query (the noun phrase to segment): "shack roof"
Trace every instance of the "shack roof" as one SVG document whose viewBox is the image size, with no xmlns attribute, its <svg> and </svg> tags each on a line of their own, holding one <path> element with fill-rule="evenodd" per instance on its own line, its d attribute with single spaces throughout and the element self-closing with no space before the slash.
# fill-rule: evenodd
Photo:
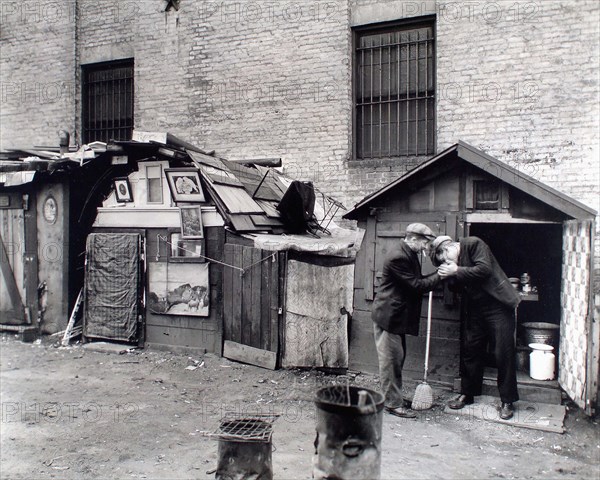
<svg viewBox="0 0 600 480">
<path fill-rule="evenodd" d="M 393 189 L 400 188 L 410 180 L 429 174 L 436 169 L 442 174 L 445 170 L 441 166 L 454 160 L 463 161 L 480 169 L 517 189 L 534 197 L 561 212 L 573 218 L 582 219 L 591 219 L 597 214 L 595 210 L 551 187 L 464 142 L 460 141 L 421 164 L 377 191 L 365 197 L 355 205 L 356 206 L 342 217 L 346 219 L 358 219 L 367 214 L 368 208 L 374 200 Z"/>
<path fill-rule="evenodd" d="M 36 147 L 29 149 L 13 149 L 0 153 L 0 186 L 8 187 L 30 182 L 42 172 L 81 170 L 100 170 L 99 177 L 91 179 L 94 184 L 89 189 L 100 199 L 103 193 L 110 190 L 112 178 L 125 175 L 138 169 L 138 162 L 144 160 L 159 160 L 168 161 L 171 168 L 184 167 L 196 167 L 210 198 L 230 229 L 238 233 L 263 234 L 276 234 L 289 233 L 277 208 L 293 179 L 288 178 L 274 168 L 258 165 L 259 161 L 269 160 L 266 165 L 276 165 L 278 159 L 229 160 L 215 156 L 214 151 L 200 148 L 166 132 L 150 132 L 134 131 L 132 140 L 105 143 L 97 142 L 79 147 L 72 147 L 66 152 L 62 152 L 56 147 Z M 331 233 L 326 230 L 339 208 L 345 209 L 339 202 L 319 192 L 318 198 L 326 212 L 321 215 L 318 222 L 324 233 Z M 94 200 L 84 202 L 94 208 Z"/>
</svg>

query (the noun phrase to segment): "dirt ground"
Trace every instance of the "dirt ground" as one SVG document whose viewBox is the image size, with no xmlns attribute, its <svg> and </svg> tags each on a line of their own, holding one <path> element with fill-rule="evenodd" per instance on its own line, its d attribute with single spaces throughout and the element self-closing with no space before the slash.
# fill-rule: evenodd
<svg viewBox="0 0 600 480">
<path fill-rule="evenodd" d="M 140 350 L 122 354 L 91 351 L 79 345 L 59 347 L 46 340 L 37 344 L 21 343 L 12 336 L 3 336 L 1 343 L 1 401 L 2 409 L 0 478 L 5 479 L 202 479 L 215 477 L 218 441 L 209 436 L 228 412 L 247 415 L 258 413 L 280 415 L 273 425 L 273 466 L 275 479 L 311 479 L 315 432 L 314 392 L 321 386 L 337 384 L 377 388 L 377 377 L 363 374 L 330 375 L 314 370 L 267 370 L 208 355 L 198 358 L 163 352 Z M 600 466 L 600 432 L 597 421 L 588 418 L 577 408 L 569 406 L 565 423 L 566 433 L 558 434 L 518 428 L 468 417 L 443 413 L 442 403 L 453 394 L 437 387 L 435 408 L 420 413 L 416 420 L 399 419 L 384 413 L 383 425 L 381 479 L 478 479 L 491 478 L 598 479 Z"/>
</svg>

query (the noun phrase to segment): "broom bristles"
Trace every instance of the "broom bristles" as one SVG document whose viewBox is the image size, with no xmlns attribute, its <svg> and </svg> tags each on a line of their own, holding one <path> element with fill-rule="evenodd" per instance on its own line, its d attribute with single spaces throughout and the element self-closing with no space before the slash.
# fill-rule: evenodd
<svg viewBox="0 0 600 480">
<path fill-rule="evenodd" d="M 412 410 L 425 410 L 431 408 L 433 404 L 433 392 L 431 387 L 427 383 L 423 382 L 417 386 L 413 399 L 411 406 Z"/>
</svg>

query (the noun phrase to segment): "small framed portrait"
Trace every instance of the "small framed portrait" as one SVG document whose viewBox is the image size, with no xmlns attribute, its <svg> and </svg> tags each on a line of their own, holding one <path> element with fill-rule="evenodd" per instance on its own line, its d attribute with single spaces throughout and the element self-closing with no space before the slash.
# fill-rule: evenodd
<svg viewBox="0 0 600 480">
<path fill-rule="evenodd" d="M 127 177 L 121 178 L 114 178 L 114 185 L 116 197 L 117 202 L 124 203 L 133 202 L 133 198 L 129 181 Z"/>
<path fill-rule="evenodd" d="M 165 169 L 165 173 L 170 191 L 173 199 L 176 202 L 206 202 L 200 181 L 198 170 L 194 168 L 177 168 L 175 169 Z"/>
<path fill-rule="evenodd" d="M 180 206 L 181 230 L 181 237 L 185 239 L 203 238 L 203 227 L 201 215 L 201 206 Z"/>
</svg>

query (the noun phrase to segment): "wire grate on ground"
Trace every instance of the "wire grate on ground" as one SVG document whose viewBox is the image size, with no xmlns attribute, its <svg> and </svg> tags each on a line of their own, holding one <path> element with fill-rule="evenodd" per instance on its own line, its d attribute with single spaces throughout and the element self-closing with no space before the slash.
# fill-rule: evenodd
<svg viewBox="0 0 600 480">
<path fill-rule="evenodd" d="M 272 435 L 272 426 L 274 422 L 280 415 L 270 414 L 247 416 L 242 416 L 238 414 L 227 414 L 222 419 L 220 424 L 214 432 L 205 434 L 207 436 L 221 440 L 226 440 L 242 442 L 270 442 Z"/>
</svg>

